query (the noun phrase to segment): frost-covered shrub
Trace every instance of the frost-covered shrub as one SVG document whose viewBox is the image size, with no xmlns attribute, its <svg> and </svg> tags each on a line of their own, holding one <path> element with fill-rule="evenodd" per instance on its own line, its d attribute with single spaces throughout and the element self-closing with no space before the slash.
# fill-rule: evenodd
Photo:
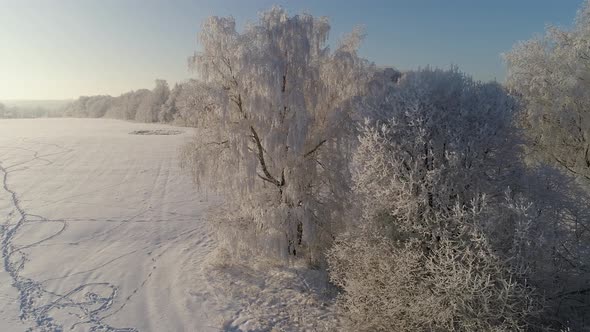
<svg viewBox="0 0 590 332">
<path fill-rule="evenodd" d="M 206 108 L 196 115 L 206 120 L 196 120 L 209 130 L 184 149 L 183 165 L 192 171 L 196 181 L 223 192 L 233 212 L 228 218 L 245 227 L 230 243 L 246 242 L 246 248 L 264 251 L 278 257 L 306 256 L 312 262 L 320 262 L 322 252 L 330 243 L 344 217 L 350 175 L 348 166 L 353 140 L 347 138 L 352 129 L 351 115 L 355 98 L 360 95 L 371 72 L 371 65 L 356 55 L 362 33 L 356 29 L 332 53 L 326 44 L 329 28 L 327 19 L 304 15 L 288 16 L 284 9 L 274 8 L 261 14 L 258 23 L 247 26 L 243 32 L 236 32 L 235 21 L 231 18 L 212 17 L 203 26 L 200 38 L 202 50 L 191 59 L 208 93 L 204 96 Z M 239 249 L 240 253 L 249 254 L 248 250 Z"/>
<path fill-rule="evenodd" d="M 332 281 L 345 291 L 338 300 L 338 307 L 347 324 L 347 330 L 352 331 L 512 331 L 523 330 L 538 310 L 532 290 L 520 281 L 517 275 L 494 253 L 485 236 L 476 227 L 480 211 L 464 211 L 459 207 L 448 215 L 440 217 L 440 223 L 450 223 L 456 226 L 439 233 L 437 241 L 429 241 L 419 234 L 406 234 L 403 240 L 394 240 L 371 227 L 363 228 L 361 232 L 340 237 L 329 255 Z"/>
<path fill-rule="evenodd" d="M 355 154 L 354 191 L 363 213 L 356 228 L 338 238 L 329 255 L 332 280 L 344 289 L 338 305 L 352 330 L 393 330 L 397 331 L 434 330 L 452 330 L 461 331 L 533 329 L 542 326 L 576 326 L 572 319 L 580 319 L 583 302 L 576 307 L 570 298 L 568 310 L 562 306 L 564 297 L 556 294 L 578 295 L 588 281 L 588 247 L 587 218 L 584 197 L 566 177 L 550 168 L 528 169 L 521 160 L 519 132 L 513 124 L 517 109 L 513 100 L 495 83 L 484 84 L 473 81 L 456 70 L 445 71 L 426 68 L 374 86 L 373 95 L 365 102 L 372 115 L 361 130 L 360 145 Z M 535 313 L 544 308 L 543 320 Z"/>
</svg>

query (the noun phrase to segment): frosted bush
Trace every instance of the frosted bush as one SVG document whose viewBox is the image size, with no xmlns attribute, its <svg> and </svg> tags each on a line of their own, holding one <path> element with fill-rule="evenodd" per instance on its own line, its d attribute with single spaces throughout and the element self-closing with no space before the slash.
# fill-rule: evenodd
<svg viewBox="0 0 590 332">
<path fill-rule="evenodd" d="M 340 313 L 345 320 L 349 331 L 511 331 L 524 330 L 528 321 L 532 321 L 538 309 L 532 290 L 518 280 L 517 276 L 491 249 L 485 238 L 467 218 L 478 218 L 477 214 L 466 216 L 463 212 L 457 211 L 456 215 L 447 216 L 441 222 L 461 223 L 448 234 L 441 234 L 435 245 L 428 243 L 420 236 L 410 237 L 396 241 L 382 235 L 374 229 L 365 229 L 360 233 L 340 237 L 329 256 L 332 281 L 345 291 L 338 300 Z"/>
<path fill-rule="evenodd" d="M 580 231 L 572 232 L 572 218 L 584 217 L 584 209 L 574 203 L 584 197 L 568 198 L 574 189 L 562 175 L 549 169 L 529 169 L 521 162 L 520 139 L 513 122 L 518 110 L 513 100 L 496 83 L 478 84 L 455 69 L 448 71 L 427 69 L 406 73 L 397 80 L 373 85 L 375 94 L 366 101 L 371 115 L 361 130 L 360 145 L 355 154 L 354 191 L 363 214 L 349 234 L 340 236 L 328 256 L 332 279 L 343 291 L 338 303 L 343 316 L 348 319 L 349 330 L 442 331 L 503 331 L 528 330 L 551 326 L 567 326 L 570 322 L 555 322 L 570 315 L 557 312 L 548 294 L 563 292 L 552 279 L 582 282 L 583 262 L 575 268 L 565 266 L 569 258 L 556 259 L 556 254 L 586 258 Z M 537 315 L 542 310 L 546 316 Z"/>
</svg>

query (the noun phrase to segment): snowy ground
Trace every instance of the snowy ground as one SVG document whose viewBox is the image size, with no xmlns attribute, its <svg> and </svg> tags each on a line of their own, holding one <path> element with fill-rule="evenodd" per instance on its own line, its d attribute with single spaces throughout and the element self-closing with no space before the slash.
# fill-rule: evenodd
<svg viewBox="0 0 590 332">
<path fill-rule="evenodd" d="M 0 120 L 0 179 L 4 182 L 0 192 L 0 212 L 2 220 L 2 242 L 3 268 L 0 274 L 0 331 L 24 331 L 32 326 L 34 330 L 63 331 L 219 331 L 224 321 L 209 287 L 202 262 L 213 246 L 204 218 L 208 209 L 216 204 L 215 200 L 195 191 L 189 178 L 179 171 L 177 159 L 178 148 L 191 134 L 190 129 L 182 128 L 174 135 L 130 135 L 134 131 L 159 129 L 168 130 L 167 126 L 132 123 L 114 120 L 72 119 L 36 119 L 32 120 Z"/>
<path fill-rule="evenodd" d="M 0 120 L 0 226 L 2 261 L 0 272 L 0 331 L 220 331 L 319 330 L 330 318 L 330 312 L 321 293 L 322 273 L 293 268 L 224 267 L 210 263 L 215 243 L 206 223 L 207 214 L 222 205 L 221 199 L 195 191 L 190 179 L 178 167 L 178 148 L 193 134 L 192 129 L 101 119 L 29 119 L 25 120 Z"/>
</svg>

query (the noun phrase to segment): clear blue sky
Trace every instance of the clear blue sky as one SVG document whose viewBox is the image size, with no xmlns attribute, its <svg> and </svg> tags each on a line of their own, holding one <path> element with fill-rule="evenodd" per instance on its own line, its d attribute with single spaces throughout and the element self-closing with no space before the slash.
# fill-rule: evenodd
<svg viewBox="0 0 590 332">
<path fill-rule="evenodd" d="M 167 79 L 170 84 L 191 77 L 186 58 L 197 49 L 197 34 L 204 19 L 210 15 L 234 16 L 240 24 L 255 20 L 259 11 L 278 3 L 293 14 L 305 11 L 317 16 L 328 16 L 332 24 L 331 38 L 332 44 L 358 24 L 364 25 L 368 34 L 360 53 L 379 65 L 390 65 L 404 70 L 427 65 L 445 67 L 454 64 L 481 80 L 504 80 L 504 68 L 500 54 L 510 49 L 514 43 L 543 32 L 547 24 L 570 27 L 583 0 L 365 0 L 361 1 L 325 0 L 272 1 L 268 0 L 167 0 L 0 0 L 0 99 L 66 99 L 86 95 L 105 94 L 118 95 L 129 90 L 152 87 L 155 78 Z"/>
</svg>

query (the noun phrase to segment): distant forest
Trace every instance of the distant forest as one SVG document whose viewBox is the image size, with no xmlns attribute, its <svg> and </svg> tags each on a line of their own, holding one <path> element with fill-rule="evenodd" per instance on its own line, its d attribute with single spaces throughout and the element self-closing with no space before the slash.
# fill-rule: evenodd
<svg viewBox="0 0 590 332">
<path fill-rule="evenodd" d="M 0 101 L 0 118 L 28 118 L 51 117 L 111 118 L 144 122 L 158 122 L 173 123 L 179 125 L 191 125 L 194 120 L 191 115 L 198 108 L 199 84 L 194 80 L 178 83 L 171 89 L 166 81 L 157 79 L 153 90 L 143 89 L 128 92 L 116 97 L 106 95 L 82 96 L 75 100 L 22 101 Z"/>
</svg>

